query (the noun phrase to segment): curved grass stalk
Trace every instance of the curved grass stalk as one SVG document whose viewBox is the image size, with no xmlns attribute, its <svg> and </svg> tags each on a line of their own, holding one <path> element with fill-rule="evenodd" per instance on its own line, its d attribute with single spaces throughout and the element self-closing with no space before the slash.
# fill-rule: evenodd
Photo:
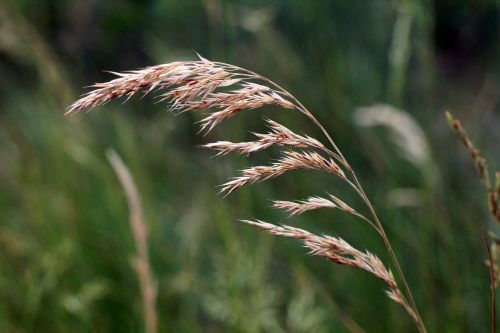
<svg viewBox="0 0 500 333">
<path fill-rule="evenodd" d="M 241 175 L 222 185 L 222 191 L 228 193 L 247 185 L 280 176 L 288 171 L 313 169 L 327 172 L 338 177 L 354 189 L 372 214 L 370 219 L 352 209 L 346 209 L 347 205 L 332 195 L 331 205 L 318 196 L 311 201 L 285 204 L 278 208 L 294 207 L 299 214 L 311 209 L 343 207 L 345 211 L 359 217 L 373 227 L 381 237 L 403 285 L 405 293 L 400 292 L 399 288 L 390 271 L 386 269 L 378 258 L 370 253 L 357 250 L 341 240 L 337 242 L 334 238 L 316 236 L 305 231 L 289 227 L 278 227 L 262 222 L 247 222 L 252 225 L 276 235 L 311 240 L 305 243 L 313 253 L 324 257 L 338 264 L 366 270 L 387 283 L 390 288 L 389 297 L 403 306 L 415 323 L 420 332 L 427 332 L 409 286 L 383 226 L 373 206 L 360 183 L 355 172 L 328 132 L 310 111 L 294 96 L 281 86 L 265 77 L 252 71 L 233 65 L 221 62 L 212 62 L 201 57 L 199 61 L 176 62 L 125 73 L 117 73 L 118 79 L 94 85 L 95 89 L 70 106 L 66 114 L 93 108 L 123 95 L 129 98 L 141 90 L 146 94 L 155 90 L 168 90 L 160 96 L 162 101 L 170 102 L 172 111 L 181 112 L 209 109 L 216 110 L 200 121 L 202 131 L 209 132 L 222 122 L 234 116 L 243 110 L 259 108 L 265 105 L 272 105 L 287 109 L 296 109 L 307 117 L 325 136 L 334 151 L 327 148 L 313 138 L 297 135 L 283 125 L 270 121 L 272 132 L 268 134 L 256 134 L 259 141 L 235 143 L 224 141 L 209 144 L 204 146 L 217 150 L 222 154 L 233 152 L 249 154 L 262 150 L 270 146 L 287 147 L 291 150 L 299 146 L 303 151 L 285 151 L 282 158 L 267 166 L 256 166 L 243 170 Z"/>
<path fill-rule="evenodd" d="M 418 324 L 420 332 L 426 332 L 425 326 L 419 312 L 410 288 L 395 253 L 377 214 L 372 203 L 367 196 L 357 177 L 355 172 L 350 165 L 347 160 L 330 135 L 322 125 L 306 107 L 294 96 L 282 87 L 269 79 L 249 70 L 236 66 L 220 62 L 215 62 L 218 64 L 247 72 L 272 85 L 278 89 L 284 94 L 296 103 L 300 111 L 310 119 L 323 133 L 335 151 L 339 160 L 346 168 L 350 173 L 353 178 L 354 184 L 351 183 L 351 187 L 353 187 L 364 202 L 369 210 L 375 223 L 376 229 L 381 236 L 392 260 L 397 270 L 399 276 L 404 286 L 406 293 L 410 300 L 412 308 L 418 318 Z M 370 221 L 370 226 L 374 223 Z"/>
</svg>

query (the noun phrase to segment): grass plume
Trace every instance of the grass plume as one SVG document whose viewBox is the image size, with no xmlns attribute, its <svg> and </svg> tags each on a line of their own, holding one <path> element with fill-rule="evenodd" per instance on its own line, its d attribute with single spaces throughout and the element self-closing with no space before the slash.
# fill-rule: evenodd
<svg viewBox="0 0 500 333">
<path fill-rule="evenodd" d="M 228 194 L 247 185 L 277 177 L 294 170 L 320 170 L 339 178 L 350 186 L 359 196 L 370 211 L 370 217 L 359 214 L 347 204 L 332 195 L 329 200 L 316 197 L 297 203 L 278 201 L 276 206 L 293 214 L 303 213 L 309 210 L 321 207 L 338 208 L 360 218 L 371 225 L 382 238 L 394 265 L 402 285 L 402 289 L 391 272 L 376 255 L 358 250 L 341 239 L 328 236 L 317 236 L 303 230 L 287 226 L 280 227 L 259 221 L 246 223 L 277 236 L 291 237 L 302 240 L 311 253 L 326 258 L 335 263 L 364 270 L 386 283 L 389 297 L 404 308 L 420 332 L 427 332 L 410 289 L 384 228 L 349 163 L 330 135 L 308 109 L 286 90 L 272 81 L 247 69 L 224 63 L 210 61 L 201 57 L 196 61 L 175 62 L 124 73 L 114 73 L 119 77 L 108 82 L 94 84 L 93 89 L 68 108 L 66 115 L 93 108 L 120 97 L 130 98 L 137 93 L 147 94 L 157 90 L 160 94 L 159 99 L 170 104 L 170 111 L 178 113 L 202 110 L 212 110 L 199 122 L 202 132 L 207 133 L 226 120 L 246 110 L 251 110 L 267 105 L 300 112 L 322 131 L 331 147 L 327 148 L 317 139 L 297 134 L 276 121 L 266 120 L 270 133 L 256 135 L 257 141 L 236 143 L 224 141 L 206 144 L 205 147 L 214 149 L 218 155 L 232 153 L 249 154 L 274 146 L 282 149 L 280 158 L 267 166 L 255 166 L 242 170 L 240 175 L 221 185 L 221 192 Z"/>
</svg>

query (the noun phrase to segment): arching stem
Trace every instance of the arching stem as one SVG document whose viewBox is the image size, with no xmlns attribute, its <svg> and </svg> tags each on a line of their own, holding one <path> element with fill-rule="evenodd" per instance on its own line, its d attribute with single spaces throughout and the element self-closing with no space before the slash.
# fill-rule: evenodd
<svg viewBox="0 0 500 333">
<path fill-rule="evenodd" d="M 313 124 L 319 128 L 323 133 L 344 165 L 351 175 L 354 183 L 348 181 L 356 191 L 368 208 L 374 220 L 374 224 L 370 223 L 378 232 L 382 238 L 404 287 L 406 295 L 409 298 L 411 307 L 414 312 L 417 319 L 416 322 L 419 332 L 426 333 L 427 331 L 419 312 L 415 301 L 405 276 L 403 272 L 383 226 L 378 217 L 373 205 L 368 198 L 355 173 L 346 159 L 327 131 L 308 109 L 295 97 L 285 89 L 269 79 L 249 70 L 233 65 L 220 62 L 213 63 L 226 68 L 235 70 L 237 72 L 244 72 L 254 78 L 268 83 L 273 86 L 295 103 L 297 109 L 311 120 Z"/>
</svg>

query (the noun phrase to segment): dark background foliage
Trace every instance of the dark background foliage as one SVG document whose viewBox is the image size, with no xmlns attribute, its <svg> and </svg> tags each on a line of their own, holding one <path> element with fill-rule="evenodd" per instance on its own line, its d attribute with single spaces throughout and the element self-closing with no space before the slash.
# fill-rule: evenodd
<svg viewBox="0 0 500 333">
<path fill-rule="evenodd" d="M 195 51 L 210 59 L 233 63 L 256 71 L 289 88 L 322 121 L 358 172 L 393 241 L 428 328 L 433 332 L 487 331 L 490 326 L 489 272 L 484 264 L 486 253 L 479 227 L 496 228 L 487 213 L 486 199 L 470 160 L 445 122 L 444 110 L 450 110 L 461 119 L 494 168 L 500 162 L 499 87 L 500 4 L 496 1 L 419 1 L 401 0 L 345 1 L 113 0 L 2 0 L 0 10 L 0 332 L 143 332 L 142 308 L 136 276 L 129 261 L 136 251 L 128 225 L 128 209 L 121 189 L 104 153 L 111 146 L 119 152 L 136 178 L 151 231 L 150 247 L 153 269 L 158 282 L 158 311 L 161 332 L 354 332 L 358 326 L 369 332 L 408 331 L 415 329 L 405 313 L 383 295 L 383 285 L 369 276 L 308 256 L 297 242 L 264 235 L 234 221 L 254 217 L 343 237 L 360 248 L 369 248 L 388 262 L 384 246 L 368 227 L 339 212 L 320 211 L 289 219 L 269 207 L 271 198 L 295 199 L 330 191 L 359 207 L 363 207 L 345 187 L 320 174 L 301 172 L 248 188 L 224 199 L 216 195 L 215 187 L 242 167 L 276 157 L 272 151 L 249 159 L 237 157 L 213 159 L 196 145 L 221 138 L 240 141 L 250 138 L 249 131 L 262 129 L 261 114 L 284 122 L 296 131 L 322 137 L 301 115 L 271 110 L 250 112 L 223 125 L 204 139 L 198 135 L 193 114 L 174 117 L 151 97 L 106 105 L 95 112 L 64 118 L 64 110 L 89 84 L 113 78 L 102 70 L 121 71 L 182 59 L 195 59 Z M 358 108 L 381 103 L 392 104 L 413 120 L 428 143 L 419 162 L 405 157 L 411 146 L 397 147 L 389 134 L 396 128 L 410 135 L 414 130 L 399 123 L 375 128 L 362 126 L 354 115 Z"/>
</svg>

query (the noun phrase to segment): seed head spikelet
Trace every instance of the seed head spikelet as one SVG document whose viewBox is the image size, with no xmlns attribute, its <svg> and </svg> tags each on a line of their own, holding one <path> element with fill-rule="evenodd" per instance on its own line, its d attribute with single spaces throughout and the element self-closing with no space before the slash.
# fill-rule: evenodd
<svg viewBox="0 0 500 333">
<path fill-rule="evenodd" d="M 307 211 L 322 208 L 338 208 L 334 203 L 327 199 L 315 196 L 317 197 L 310 197 L 305 200 L 297 201 L 287 201 L 277 200 L 273 201 L 273 207 L 284 210 L 290 214 L 290 216 L 297 215 L 301 214 Z"/>
<path fill-rule="evenodd" d="M 258 220 L 254 221 L 246 220 L 242 220 L 242 222 L 273 235 L 298 239 L 302 241 L 304 245 L 312 255 L 323 257 L 337 264 L 363 270 L 368 272 L 384 282 L 389 288 L 387 294 L 391 299 L 400 304 L 405 308 L 413 319 L 416 320 L 415 314 L 403 296 L 397 284 L 391 271 L 389 271 L 378 257 L 367 251 L 364 252 L 357 249 L 341 238 L 329 236 L 318 236 L 302 229 L 292 227 L 287 225 L 279 226 Z"/>
<path fill-rule="evenodd" d="M 237 153 L 247 155 L 266 149 L 274 145 L 301 148 L 316 148 L 325 151 L 327 150 L 322 143 L 315 139 L 308 136 L 303 136 L 296 134 L 284 126 L 270 119 L 266 119 L 266 122 L 270 131 L 264 134 L 256 133 L 252 133 L 259 139 L 255 141 L 243 142 L 236 143 L 227 141 L 220 141 L 203 145 L 201 146 L 218 151 L 217 156 L 232 153 Z"/>
<path fill-rule="evenodd" d="M 273 178 L 280 176 L 289 171 L 303 169 L 313 169 L 325 171 L 338 176 L 341 178 L 345 178 L 345 174 L 335 162 L 331 159 L 327 159 L 315 152 L 305 152 L 285 151 L 280 159 L 269 166 L 255 166 L 241 171 L 240 176 L 232 178 L 231 180 L 221 185 L 221 189 L 220 192 L 225 192 L 228 194 L 246 185 Z"/>
</svg>

